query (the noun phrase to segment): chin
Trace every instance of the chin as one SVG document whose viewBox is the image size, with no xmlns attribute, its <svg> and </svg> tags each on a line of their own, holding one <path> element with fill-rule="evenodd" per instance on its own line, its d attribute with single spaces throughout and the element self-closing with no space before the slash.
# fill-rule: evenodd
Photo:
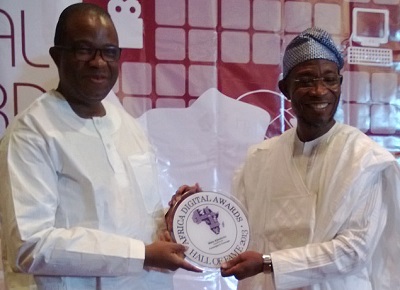
<svg viewBox="0 0 400 290">
<path fill-rule="evenodd" d="M 322 128 L 332 126 L 334 123 L 335 122 L 333 118 L 326 119 L 322 119 L 318 118 L 320 119 L 302 119 L 302 123 L 307 125 L 308 126 L 316 128 Z"/>
<path fill-rule="evenodd" d="M 102 100 L 103 99 L 107 96 L 110 91 L 111 90 L 107 90 L 95 91 L 91 90 L 91 91 L 85 93 L 88 99 L 98 100 Z"/>
<path fill-rule="evenodd" d="M 314 123 L 315 127 L 321 128 L 328 127 L 332 127 L 334 124 L 334 120 L 332 119 L 328 119 L 330 120 L 321 120 Z"/>
</svg>

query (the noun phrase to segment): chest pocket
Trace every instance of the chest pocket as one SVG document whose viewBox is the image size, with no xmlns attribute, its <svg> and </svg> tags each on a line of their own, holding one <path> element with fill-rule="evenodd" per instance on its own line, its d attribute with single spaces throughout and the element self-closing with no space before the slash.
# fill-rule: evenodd
<svg viewBox="0 0 400 290">
<path fill-rule="evenodd" d="M 311 240 L 313 233 L 315 222 L 316 195 L 314 194 L 305 195 L 287 196 L 280 198 L 274 198 L 270 200 L 268 208 L 266 226 L 265 230 L 268 241 L 269 251 L 303 246 Z"/>
</svg>

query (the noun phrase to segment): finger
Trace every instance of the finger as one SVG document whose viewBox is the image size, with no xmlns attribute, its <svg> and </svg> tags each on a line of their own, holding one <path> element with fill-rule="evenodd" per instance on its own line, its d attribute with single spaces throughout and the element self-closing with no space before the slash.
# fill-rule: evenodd
<svg viewBox="0 0 400 290">
<path fill-rule="evenodd" d="M 177 244 L 177 243 L 173 245 L 173 249 L 175 253 L 184 253 L 187 249 L 187 247 L 181 244 Z"/>
<path fill-rule="evenodd" d="M 195 192 L 201 192 L 202 190 L 198 183 L 196 181 L 195 186 Z"/>
<path fill-rule="evenodd" d="M 187 185 L 184 185 L 180 186 L 176 192 L 175 196 L 176 195 L 182 195 L 186 190 L 187 192 L 188 187 L 189 189 L 191 188 Z"/>
<path fill-rule="evenodd" d="M 187 247 L 180 244 L 175 244 L 175 247 L 172 248 L 173 253 L 176 255 L 183 261 L 183 260 L 185 257 L 185 253 L 187 249 Z"/>
<path fill-rule="evenodd" d="M 237 266 L 233 266 L 235 267 L 223 268 L 221 266 L 221 276 L 224 277 L 228 277 L 234 275 L 236 276 L 238 271 L 239 270 Z"/>
<path fill-rule="evenodd" d="M 223 269 L 227 269 L 231 268 L 240 262 L 241 260 L 239 256 L 236 257 L 228 261 L 221 264 L 221 268 Z"/>
<path fill-rule="evenodd" d="M 176 197 L 174 201 L 175 201 L 174 204 L 178 203 L 182 198 L 182 195 L 180 195 Z"/>
<path fill-rule="evenodd" d="M 200 191 L 199 188 L 198 184 L 197 183 L 193 186 L 187 187 L 184 194 L 192 194 L 196 193 Z"/>
<path fill-rule="evenodd" d="M 184 260 L 183 261 L 181 267 L 181 268 L 186 270 L 188 271 L 200 273 L 204 271 L 203 270 L 197 267 L 196 267 L 193 265 Z"/>
<path fill-rule="evenodd" d="M 175 194 L 171 197 L 171 199 L 168 203 L 169 206 L 171 207 L 176 203 L 177 199 L 181 194 L 179 194 L 179 189 L 178 189 Z"/>
<path fill-rule="evenodd" d="M 172 239 L 172 237 L 168 230 L 163 230 L 159 237 L 159 239 L 162 241 L 170 242 L 174 241 Z"/>
</svg>

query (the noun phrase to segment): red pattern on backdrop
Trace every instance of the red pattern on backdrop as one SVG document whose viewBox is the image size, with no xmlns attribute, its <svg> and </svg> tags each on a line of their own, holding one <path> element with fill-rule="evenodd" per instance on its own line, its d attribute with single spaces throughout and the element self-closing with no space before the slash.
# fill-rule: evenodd
<svg viewBox="0 0 400 290">
<path fill-rule="evenodd" d="M 257 64 L 251 61 L 247 63 L 229 63 L 221 61 L 221 34 L 227 30 L 221 24 L 221 17 L 219 14 L 216 27 L 212 30 L 217 33 L 218 48 L 216 62 L 200 63 L 215 67 L 217 76 L 217 89 L 224 94 L 233 98 L 248 94 L 242 101 L 258 106 L 268 111 L 274 121 L 268 129 L 266 136 L 271 137 L 279 134 L 290 127 L 290 121 L 293 117 L 290 113 L 290 103 L 276 94 L 271 94 L 266 91 L 279 92 L 277 84 L 281 70 L 279 65 L 273 65 Z M 200 64 L 189 59 L 187 41 L 185 50 L 186 55 L 184 59 L 179 61 L 159 60 L 156 56 L 156 29 L 161 26 L 156 23 L 155 14 L 155 0 L 139 1 L 141 8 L 141 15 L 144 25 L 144 43 L 142 49 L 124 49 L 121 58 L 121 62 L 144 62 L 150 64 L 152 68 L 152 89 L 150 95 L 134 96 L 147 98 L 151 100 L 152 108 L 156 108 L 156 101 L 162 96 L 156 95 L 155 80 L 155 65 L 162 63 L 177 63 L 185 67 L 186 77 L 188 77 L 188 67 L 192 64 Z M 394 64 L 399 63 L 400 42 L 396 41 L 399 32 L 400 14 L 400 5 L 379 5 L 372 3 L 342 3 L 342 1 L 335 2 L 340 7 L 342 16 L 341 34 L 335 36 L 341 39 L 344 51 L 350 42 L 351 24 L 351 10 L 356 7 L 385 9 L 390 10 L 389 26 L 390 30 L 390 43 L 385 45 L 393 50 Z M 400 130 L 397 124 L 395 134 L 375 134 L 369 129 L 364 132 L 372 137 L 377 137 L 382 145 L 395 152 L 400 151 Z M 377 72 L 396 72 L 396 66 L 390 67 L 377 67 L 345 64 L 345 70 L 353 72 L 366 71 L 371 75 Z M 187 78 L 186 79 L 185 92 L 182 96 L 171 97 L 184 100 L 185 106 L 189 106 L 190 102 L 196 99 L 196 96 L 191 96 L 188 91 Z M 273 32 L 281 37 L 281 52 L 284 48 L 286 37 L 295 35 L 295 33 L 287 33 L 282 25 L 281 31 Z M 83 2 L 93 3 L 107 9 L 108 0 L 84 0 Z M 185 31 L 187 37 L 188 31 L 192 28 L 188 23 L 188 16 L 186 16 L 185 23 L 178 27 Z M 120 82 L 117 94 L 120 99 L 131 96 L 124 93 Z M 251 26 L 246 32 L 251 39 L 256 31 Z M 217 0 L 217 11 L 221 11 L 221 0 Z M 314 8 L 316 4 L 326 1 L 314 1 L 309 1 Z M 372 111 L 373 102 L 371 101 L 366 103 Z M 398 103 L 390 105 L 399 111 Z M 357 112 L 351 112 L 353 118 L 357 118 Z M 283 8 L 288 1 L 280 1 Z M 185 0 L 185 7 L 189 6 L 189 0 Z M 262 90 L 264 92 L 248 93 L 248 92 Z M 250 1 L 250 6 L 254 5 L 254 1 Z M 391 136 L 396 138 L 392 142 Z M 250 23 L 252 16 L 250 12 Z"/>
</svg>

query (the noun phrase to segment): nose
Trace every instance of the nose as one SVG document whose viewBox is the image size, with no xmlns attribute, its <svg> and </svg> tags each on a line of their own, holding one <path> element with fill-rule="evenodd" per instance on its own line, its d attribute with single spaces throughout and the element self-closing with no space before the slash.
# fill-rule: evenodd
<svg viewBox="0 0 400 290">
<path fill-rule="evenodd" d="M 316 95 L 324 95 L 329 90 L 325 83 L 324 83 L 322 79 L 315 79 L 313 84 L 314 84 L 311 91 Z"/>
<path fill-rule="evenodd" d="M 101 49 L 96 49 L 92 59 L 91 58 L 90 63 L 98 65 L 105 63 L 107 62 L 103 59 L 103 58 Z"/>
</svg>

